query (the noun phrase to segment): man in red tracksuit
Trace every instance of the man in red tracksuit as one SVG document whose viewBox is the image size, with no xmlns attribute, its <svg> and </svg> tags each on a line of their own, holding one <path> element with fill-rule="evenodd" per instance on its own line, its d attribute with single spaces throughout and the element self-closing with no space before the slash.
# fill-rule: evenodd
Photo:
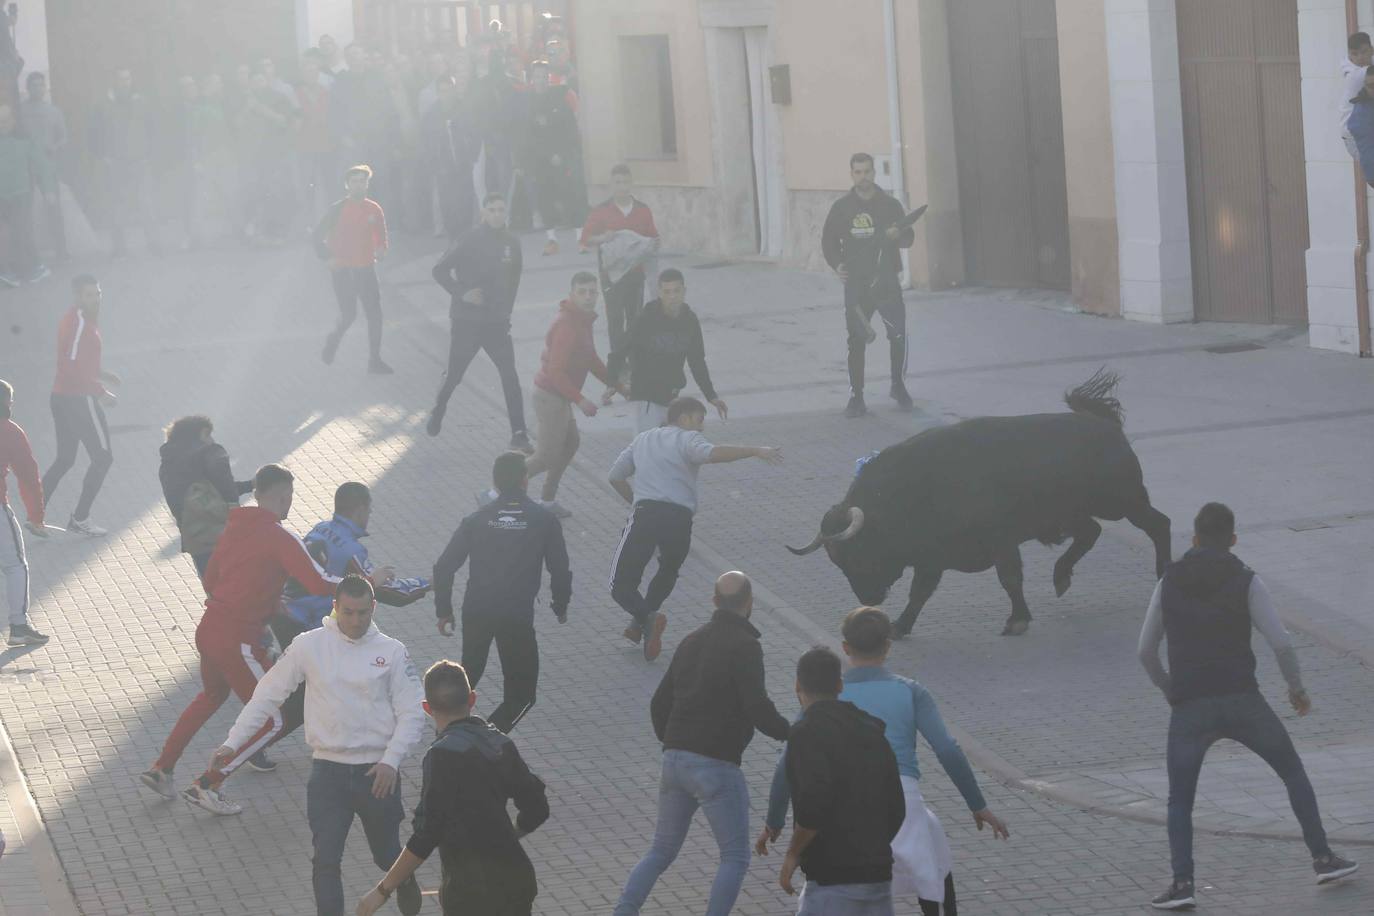
<svg viewBox="0 0 1374 916">
<path fill-rule="evenodd" d="M 290 510 L 293 493 L 293 475 L 279 465 L 266 465 L 258 471 L 253 485 L 257 506 L 234 508 L 205 572 L 206 608 L 195 634 L 203 689 L 180 716 L 157 761 L 140 778 L 144 785 L 166 798 L 175 798 L 172 770 L 193 737 L 233 691 L 245 704 L 272 661 L 262 641 L 267 620 L 276 610 L 288 578 L 292 578 L 313 595 L 332 595 L 340 579 L 324 574 L 300 540 L 282 525 Z M 299 726 L 303 720 L 303 700 L 292 698 L 244 746 L 227 755 L 217 755 L 205 773 L 180 794 L 188 803 L 218 815 L 239 814 L 242 806 L 224 798 L 218 787 L 239 765 Z"/>
<path fill-rule="evenodd" d="M 332 282 L 340 314 L 336 325 L 327 338 L 322 354 L 325 364 L 332 363 L 343 335 L 355 321 L 360 300 L 367 323 L 369 340 L 369 374 L 392 374 L 393 369 L 380 358 L 383 323 L 380 288 L 375 265 L 388 249 L 388 236 L 383 208 L 366 195 L 373 172 L 368 165 L 355 165 L 347 170 L 344 178 L 348 195 L 331 206 L 315 230 L 314 241 L 319 255 L 329 260 Z"/>
<path fill-rule="evenodd" d="M 29 574 L 24 541 L 18 520 L 8 502 L 7 473 L 13 469 L 27 514 L 27 527 L 36 536 L 44 538 L 48 536 L 44 521 L 44 496 L 36 464 L 25 431 L 12 420 L 14 391 L 7 381 L 0 380 L 0 572 L 4 576 L 9 615 L 9 633 L 6 646 L 13 648 L 44 645 L 50 637 L 31 627 L 28 619 L 29 599 Z"/>
<path fill-rule="evenodd" d="M 613 284 L 601 261 L 600 247 L 620 231 L 627 230 L 647 238 L 658 239 L 659 234 L 650 208 L 633 195 L 633 181 L 629 167 L 622 163 L 613 167 L 611 174 L 612 196 L 590 212 L 581 233 L 580 245 L 585 248 L 597 245 L 607 323 L 610 354 L 622 353 L 643 303 L 645 272 L 642 264 L 630 270 Z"/>
</svg>

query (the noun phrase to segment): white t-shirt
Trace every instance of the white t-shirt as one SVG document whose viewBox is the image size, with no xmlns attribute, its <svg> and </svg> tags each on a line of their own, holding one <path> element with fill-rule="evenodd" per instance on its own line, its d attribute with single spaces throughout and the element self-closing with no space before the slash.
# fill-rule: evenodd
<svg viewBox="0 0 1374 916">
<path fill-rule="evenodd" d="M 668 425 L 648 430 L 638 435 L 613 463 L 609 479 L 623 481 L 633 477 L 632 486 L 636 502 L 647 500 L 674 503 L 695 512 L 698 500 L 698 473 L 700 465 L 708 462 L 714 447 L 701 432 Z"/>
<path fill-rule="evenodd" d="M 1366 69 L 1358 66 L 1351 62 L 1347 56 L 1341 59 L 1342 85 L 1342 91 L 1338 107 L 1339 128 L 1341 137 L 1350 137 L 1347 125 L 1353 109 L 1352 99 L 1359 95 L 1363 88 L 1366 73 Z"/>
</svg>

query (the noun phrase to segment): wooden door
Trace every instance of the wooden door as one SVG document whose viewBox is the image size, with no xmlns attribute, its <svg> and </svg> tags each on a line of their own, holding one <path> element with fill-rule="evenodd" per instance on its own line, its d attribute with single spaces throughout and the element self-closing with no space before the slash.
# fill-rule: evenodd
<svg viewBox="0 0 1374 916">
<path fill-rule="evenodd" d="M 1296 323 L 1306 322 L 1305 252 L 1308 242 L 1296 0 L 1178 0 L 1177 8 L 1195 310 L 1199 320 Z"/>
<path fill-rule="evenodd" d="M 1070 279 L 1064 147 L 1054 0 L 950 0 L 948 4 L 956 140 L 967 279 L 971 283 L 991 286 L 1069 288 Z"/>
</svg>

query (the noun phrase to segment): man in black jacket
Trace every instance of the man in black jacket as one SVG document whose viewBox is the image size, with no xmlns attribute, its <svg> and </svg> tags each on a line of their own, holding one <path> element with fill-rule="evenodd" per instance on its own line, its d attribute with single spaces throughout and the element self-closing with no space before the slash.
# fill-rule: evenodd
<svg viewBox="0 0 1374 916">
<path fill-rule="evenodd" d="M 1168 889 L 1150 902 L 1155 909 L 1190 909 L 1195 905 L 1192 842 L 1192 811 L 1198 779 L 1207 749 L 1218 739 L 1229 738 L 1256 752 L 1282 778 L 1311 856 L 1318 884 L 1337 880 L 1356 871 L 1359 866 L 1331 852 L 1310 780 L 1286 729 L 1259 691 L 1251 639 L 1251 628 L 1258 629 L 1270 644 L 1289 689 L 1289 702 L 1300 717 L 1312 710 L 1291 640 L 1279 619 L 1265 585 L 1230 550 L 1236 543 L 1234 513 L 1222 503 L 1207 503 L 1195 517 L 1193 549 L 1167 569 L 1152 596 L 1138 646 L 1138 658 L 1171 704 L 1167 751 L 1169 785 L 1167 825 L 1174 879 Z M 1168 671 L 1159 663 L 1159 644 L 1167 635 Z"/>
<path fill-rule="evenodd" d="M 529 771 L 512 740 L 470 712 L 477 698 L 462 667 L 448 660 L 436 662 L 425 674 L 425 711 L 434 719 L 437 737 L 424 758 L 421 799 L 415 810 L 413 835 L 393 866 L 356 909 L 359 916 L 372 916 L 438 847 L 443 868 L 439 899 L 444 916 L 530 916 L 537 891 L 535 869 L 518 841 L 546 822 L 550 812 L 543 782 Z M 513 825 L 507 812 L 507 800 L 513 801 L 518 813 Z"/>
<path fill-rule="evenodd" d="M 491 644 L 495 640 L 503 671 L 503 701 L 489 719 L 498 730 L 508 733 L 535 702 L 539 660 L 532 608 L 539 593 L 544 566 L 550 571 L 551 607 L 560 624 L 566 623 L 572 578 L 561 524 L 557 517 L 526 495 L 528 478 L 524 454 L 507 452 L 495 459 L 493 481 L 498 497 L 485 507 L 464 518 L 434 568 L 433 583 L 439 633 L 450 636 L 454 626 L 452 595 L 455 574 L 470 557 L 471 561 L 463 603 L 462 662 L 475 688 L 485 668 Z"/>
<path fill-rule="evenodd" d="M 686 290 L 684 277 L 679 270 L 670 267 L 658 276 L 659 298 L 646 304 L 630 332 L 627 347 L 609 356 L 608 373 L 615 387 L 608 387 L 601 400 L 608 406 L 615 392 L 620 391 L 635 407 L 636 434 L 660 426 L 666 421 L 668 405 L 677 398 L 686 383 L 684 363 L 689 367 L 698 386 L 723 420 L 728 416 L 728 407 L 715 391 L 705 359 L 704 341 L 699 320 L 685 301 Z M 629 384 L 621 378 L 627 362 L 629 367 Z"/>
<path fill-rule="evenodd" d="M 896 759 L 884 735 L 884 722 L 837 698 L 844 687 L 839 656 L 822 646 L 806 652 L 798 662 L 796 690 L 804 712 L 789 736 L 784 765 L 794 805 L 794 833 L 780 872 L 780 885 L 789 894 L 794 894 L 793 877 L 799 865 L 807 879 L 797 914 L 804 916 L 843 912 L 849 916 L 894 916 L 891 891 L 892 863 L 891 843 L 905 819 L 905 801 Z"/>
<path fill-rule="evenodd" d="M 708 916 L 729 913 L 739 893 L 749 864 L 748 791 L 739 762 L 756 729 L 776 740 L 787 740 L 789 725 L 766 694 L 759 631 L 748 622 L 752 609 L 752 584 L 745 574 L 732 570 L 716 581 L 712 621 L 683 639 L 650 705 L 654 731 L 664 745 L 658 821 L 651 849 L 630 874 L 613 916 L 637 915 L 661 874 L 676 858 L 698 807 L 704 808 L 719 849 L 720 861 L 706 909 Z"/>
<path fill-rule="evenodd" d="M 478 350 L 486 350 L 500 374 L 512 435 L 510 447 L 530 454 L 532 450 L 526 430 L 520 381 L 516 371 L 510 322 L 522 272 L 522 254 L 519 240 L 507 230 L 507 207 L 504 195 L 492 191 L 484 197 L 480 225 L 461 238 L 432 269 L 433 278 L 450 294 L 451 341 L 448 365 L 426 428 L 430 436 L 439 435 L 448 402 Z"/>
<path fill-rule="evenodd" d="M 912 401 L 904 383 L 907 362 L 906 313 L 900 286 L 900 248 L 908 248 L 914 243 L 914 229 L 900 225 L 905 215 L 902 205 L 875 185 L 875 167 L 872 155 L 860 152 L 850 158 L 853 189 L 833 205 L 825 221 L 822 234 L 822 254 L 829 265 L 844 282 L 844 301 L 848 341 L 848 368 L 852 394 L 844 413 L 847 418 L 861 417 L 867 412 L 864 398 L 865 348 L 876 336 L 869 325 L 875 311 L 882 317 L 889 345 L 891 365 L 891 395 L 903 411 L 912 410 Z"/>
<path fill-rule="evenodd" d="M 179 418 L 166 429 L 166 441 L 160 448 L 159 478 L 167 505 L 177 523 L 182 539 L 182 551 L 189 554 L 198 575 L 203 579 L 206 567 L 227 517 L 228 508 L 238 505 L 239 499 L 253 490 L 253 480 L 236 481 L 233 476 L 229 457 L 224 447 L 213 440 L 213 422 L 206 416 L 195 415 Z M 183 512 L 188 492 L 198 483 L 215 491 L 204 490 L 196 495 L 210 501 L 216 493 L 224 504 L 224 518 L 214 525 L 213 519 L 184 517 Z M 198 503 L 198 512 L 205 507 Z"/>
</svg>

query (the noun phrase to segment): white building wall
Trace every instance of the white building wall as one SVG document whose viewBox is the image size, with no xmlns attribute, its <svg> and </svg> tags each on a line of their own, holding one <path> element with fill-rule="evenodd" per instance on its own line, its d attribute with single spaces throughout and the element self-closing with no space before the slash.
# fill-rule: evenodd
<svg viewBox="0 0 1374 916">
<path fill-rule="evenodd" d="M 1176 10 L 1174 0 L 1106 0 L 1106 23 L 1120 264 L 1121 312 L 1125 318 L 1155 322 L 1191 321 L 1194 317 Z"/>
<path fill-rule="evenodd" d="M 297 22 L 297 38 L 301 50 L 317 45 L 321 35 L 327 34 L 333 37 L 341 49 L 354 41 L 353 0 L 296 0 Z"/>
<path fill-rule="evenodd" d="M 1340 61 L 1345 52 L 1347 33 L 1344 0 L 1299 0 L 1299 35 L 1310 248 L 1306 254 L 1307 292 L 1310 345 L 1356 354 L 1359 346 L 1354 282 L 1356 233 L 1355 211 L 1356 191 L 1353 164 L 1340 138 L 1336 110 L 1341 83 Z M 1369 0 L 1361 0 L 1360 28 L 1370 30 L 1371 12 Z"/>
<path fill-rule="evenodd" d="M 26 73 L 37 71 L 46 73 L 49 69 L 49 62 L 46 17 L 46 5 L 42 2 L 20 3 L 19 16 L 15 36 L 15 41 L 18 52 L 24 61 L 24 70 L 20 77 L 21 90 Z"/>
</svg>

